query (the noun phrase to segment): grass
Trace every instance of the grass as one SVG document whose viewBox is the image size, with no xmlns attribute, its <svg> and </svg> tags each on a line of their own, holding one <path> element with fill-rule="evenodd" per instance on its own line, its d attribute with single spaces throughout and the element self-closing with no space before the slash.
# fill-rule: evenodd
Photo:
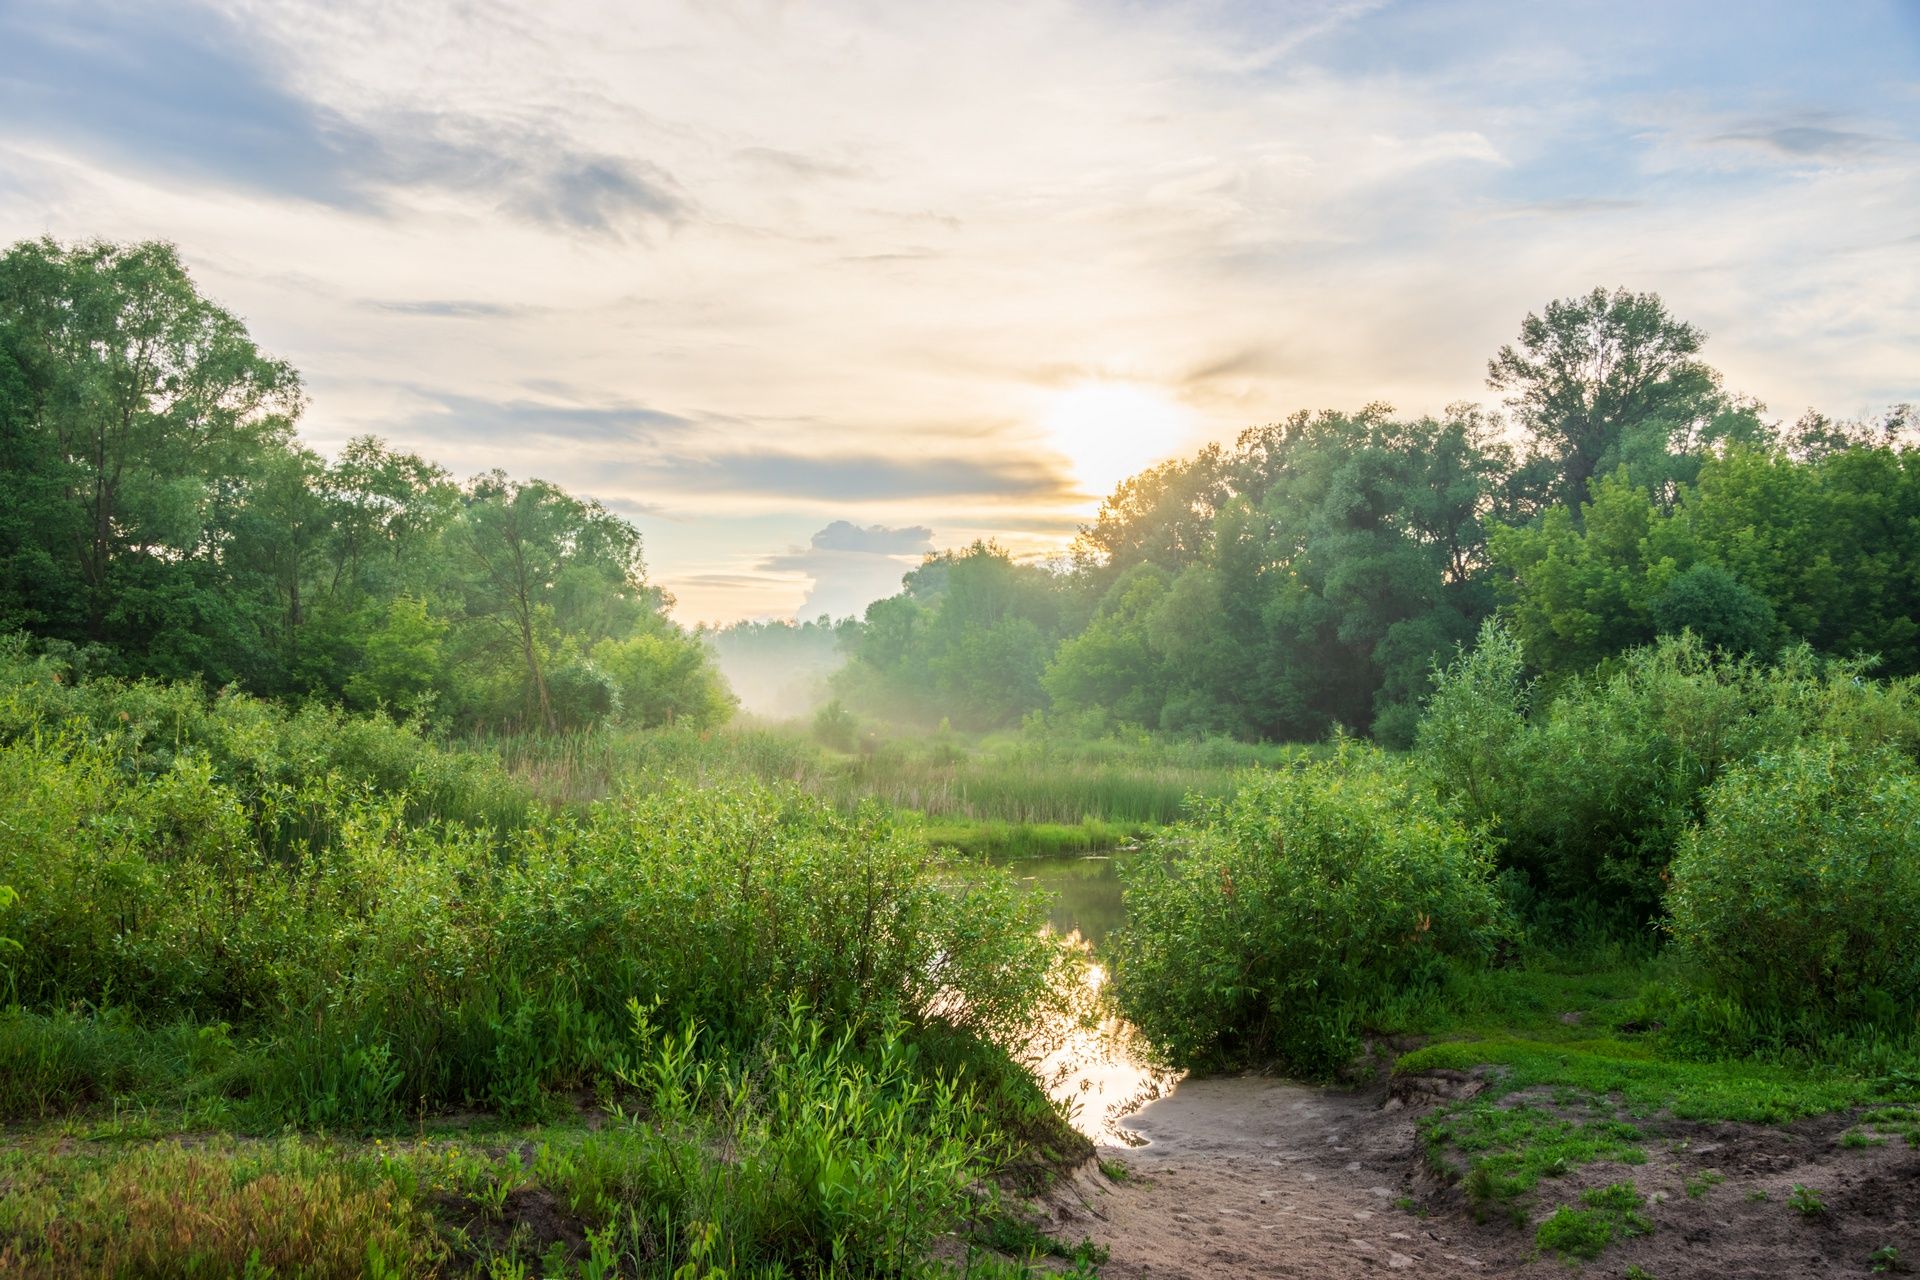
<svg viewBox="0 0 1920 1280">
<path fill-rule="evenodd" d="M 398 1187 L 377 1159 L 299 1138 L 256 1145 L 218 1137 L 74 1152 L 58 1142 L 28 1140 L 0 1151 L 0 1271 L 53 1277 L 138 1274 L 237 1275 L 298 1274 L 317 1277 L 396 1276 L 431 1273 L 447 1257 L 447 1248 L 418 1193 Z"/>
<path fill-rule="evenodd" d="M 1542 1251 L 1585 1261 L 1595 1260 L 1615 1241 L 1651 1233 L 1654 1226 L 1645 1213 L 1646 1201 L 1631 1180 L 1585 1191 L 1580 1198 L 1580 1207 L 1562 1206 L 1540 1224 L 1536 1232 L 1536 1244 Z"/>
<path fill-rule="evenodd" d="M 1527 1102 L 1513 1105 L 1477 1100 L 1423 1118 L 1419 1127 L 1429 1160 L 1437 1167 L 1459 1178 L 1478 1216 L 1484 1217 L 1499 1210 L 1520 1223 L 1526 1219 L 1526 1196 L 1545 1178 L 1564 1176 L 1585 1165 L 1601 1161 L 1637 1164 L 1646 1162 L 1643 1132 L 1611 1117 L 1602 1101 L 1594 1100 L 1588 1107 L 1597 1114 L 1575 1119 Z M 1452 1163 L 1456 1152 L 1463 1163 Z"/>
<path fill-rule="evenodd" d="M 1021 824 L 989 819 L 946 818 L 928 821 L 921 829 L 929 845 L 949 849 L 968 856 L 1004 859 L 1054 856 L 1103 852 L 1135 844 L 1154 828 L 1147 824 L 1110 822 L 1090 817 L 1075 823 L 1045 823 Z"/>
<path fill-rule="evenodd" d="M 1806 1061 L 1696 1057 L 1648 1015 L 1661 1007 L 1669 977 L 1666 961 L 1631 946 L 1606 945 L 1556 953 L 1532 953 L 1522 966 L 1451 978 L 1445 988 L 1390 1012 L 1393 1029 L 1436 1037 L 1397 1060 L 1394 1072 L 1407 1075 L 1435 1069 L 1478 1070 L 1488 1081 L 1479 1096 L 1442 1107 L 1419 1122 L 1428 1161 L 1445 1175 L 1458 1178 L 1478 1215 L 1502 1214 L 1524 1224 L 1539 1184 L 1597 1162 L 1644 1163 L 1648 1126 L 1671 1119 L 1776 1124 L 1851 1108 L 1866 1108 L 1842 1144 L 1863 1145 L 1900 1135 L 1920 1146 L 1920 1107 L 1888 1104 L 1888 1079 Z M 1577 1257 L 1594 1241 L 1616 1239 L 1623 1221 L 1591 1206 L 1560 1208 L 1541 1248 Z M 1688 1196 L 1702 1197 L 1723 1178 L 1709 1169 L 1686 1183 Z"/>
<path fill-rule="evenodd" d="M 997 1252 L 1028 1261 L 1050 1258 L 1060 1259 L 1080 1268 L 1098 1268 L 1109 1260 L 1108 1248 L 1084 1237 L 1077 1245 L 1054 1236 L 1035 1225 L 1026 1217 L 1010 1212 L 1004 1212 L 989 1218 L 974 1231 L 973 1241 Z"/>
<path fill-rule="evenodd" d="M 869 799 L 927 815 L 934 832 L 951 831 L 957 846 L 984 853 L 1061 852 L 1108 847 L 1182 816 L 1190 796 L 1229 796 L 1239 769 L 1282 766 L 1319 753 L 1317 748 L 1145 737 L 1086 740 L 1034 732 L 867 740 L 852 752 L 829 749 L 795 725 L 745 721 L 720 729 L 597 730 L 576 734 L 475 738 L 461 744 L 470 754 L 496 757 L 508 774 L 549 803 L 576 808 L 673 777 L 702 785 L 741 778 L 792 784 L 845 810 Z M 1025 850 L 1009 846 L 1006 831 L 1041 829 Z M 1052 828 L 1088 829 L 1076 837 Z"/>
</svg>

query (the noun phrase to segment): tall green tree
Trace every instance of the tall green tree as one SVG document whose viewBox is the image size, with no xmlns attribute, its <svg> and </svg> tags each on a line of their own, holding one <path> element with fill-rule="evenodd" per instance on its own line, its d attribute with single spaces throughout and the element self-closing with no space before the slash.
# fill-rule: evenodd
<svg viewBox="0 0 1920 1280">
<path fill-rule="evenodd" d="M 299 379 L 289 365 L 260 353 L 238 318 L 200 294 L 171 245 L 91 243 L 66 247 L 45 239 L 18 243 L 0 259 L 0 433 L 11 462 L 4 479 L 6 505 L 25 517 L 10 523 L 4 555 L 25 598 L 24 611 L 63 638 L 115 645 L 130 653 L 156 649 L 224 679 L 252 672 L 260 605 L 229 579 L 222 559 L 265 468 L 285 455 L 302 402 Z M 52 591 L 72 596 L 72 607 L 48 607 Z"/>
<path fill-rule="evenodd" d="M 1573 510 L 1588 500 L 1592 479 L 1622 461 L 1621 450 L 1650 429 L 1661 439 L 1695 433 L 1697 423 L 1713 420 L 1725 406 L 1717 373 L 1696 358 L 1706 338 L 1701 330 L 1671 316 L 1657 294 L 1595 288 L 1590 294 L 1549 303 L 1542 313 L 1529 313 L 1522 324 L 1518 344 L 1505 345 L 1488 364 L 1488 387 L 1508 393 L 1508 402 L 1533 438 L 1537 477 L 1553 501 Z"/>
<path fill-rule="evenodd" d="M 594 502 L 577 498 L 544 481 L 516 482 L 497 470 L 480 475 L 470 483 L 458 533 L 464 617 L 478 653 L 502 656 L 521 670 L 521 716 L 527 724 L 558 728 L 549 675 L 567 637 L 584 645 L 625 633 L 658 604 L 658 594 L 646 584 L 638 531 Z"/>
</svg>

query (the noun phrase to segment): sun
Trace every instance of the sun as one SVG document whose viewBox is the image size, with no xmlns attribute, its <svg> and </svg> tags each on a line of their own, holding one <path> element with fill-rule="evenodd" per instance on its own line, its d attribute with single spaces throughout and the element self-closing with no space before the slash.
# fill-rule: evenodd
<svg viewBox="0 0 1920 1280">
<path fill-rule="evenodd" d="M 1121 382 L 1086 382 L 1051 395 L 1040 417 L 1049 444 L 1068 459 L 1079 486 L 1091 496 L 1104 499 L 1125 478 L 1180 453 L 1188 442 L 1193 423 L 1190 412 L 1163 393 L 1151 387 Z"/>
</svg>

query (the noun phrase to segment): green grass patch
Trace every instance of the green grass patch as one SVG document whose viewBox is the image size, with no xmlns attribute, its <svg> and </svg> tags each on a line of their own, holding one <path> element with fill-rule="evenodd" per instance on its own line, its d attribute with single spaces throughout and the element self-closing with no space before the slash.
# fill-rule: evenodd
<svg viewBox="0 0 1920 1280">
<path fill-rule="evenodd" d="M 1112 822 L 1090 817 L 1075 823 L 1015 823 L 998 820 L 949 817 L 928 821 L 922 832 L 929 845 L 938 848 L 949 848 L 970 856 L 1012 859 L 1102 852 L 1136 843 L 1154 828 L 1149 824 Z"/>
<path fill-rule="evenodd" d="M 1597 1258 L 1615 1241 L 1652 1233 L 1653 1225 L 1645 1213 L 1646 1200 L 1630 1180 L 1586 1191 L 1581 1197 L 1581 1207 L 1562 1206 L 1540 1224 L 1536 1232 L 1536 1244 L 1541 1250 L 1565 1257 L 1589 1261 Z"/>
<path fill-rule="evenodd" d="M 1858 1127 L 1842 1137 L 1842 1145 L 1852 1147 L 1879 1146 L 1894 1138 L 1903 1139 L 1909 1146 L 1920 1148 L 1920 1106 L 1886 1106 L 1867 1110 L 1859 1117 Z"/>
<path fill-rule="evenodd" d="M 1555 1042 L 1515 1036 L 1435 1043 L 1400 1058 L 1395 1071 L 1409 1073 L 1435 1068 L 1465 1069 L 1490 1064 L 1505 1068 L 1502 1091 L 1545 1085 L 1565 1087 L 1595 1095 L 1617 1097 L 1629 1115 L 1646 1116 L 1663 1111 L 1685 1120 L 1779 1123 L 1876 1102 L 1883 1093 L 1874 1081 L 1749 1060 L 1709 1062 L 1679 1061 L 1659 1057 L 1656 1045 L 1643 1038 L 1603 1037 Z"/>
<path fill-rule="evenodd" d="M 1109 1249 L 1086 1237 L 1076 1244 L 1054 1236 L 1018 1214 L 1002 1213 L 983 1222 L 974 1233 L 975 1242 L 994 1251 L 1027 1261 L 1051 1258 L 1060 1259 L 1082 1269 L 1096 1268 L 1108 1262 Z"/>
<path fill-rule="evenodd" d="M 1584 1165 L 1606 1160 L 1635 1165 L 1645 1162 L 1644 1136 L 1638 1127 L 1613 1119 L 1604 1102 L 1594 1100 L 1591 1116 L 1577 1120 L 1528 1103 L 1510 1105 L 1477 1099 L 1422 1118 L 1420 1127 L 1429 1160 L 1444 1171 L 1458 1175 L 1478 1217 L 1502 1211 L 1517 1221 L 1524 1221 L 1526 1197 L 1542 1179 L 1563 1176 Z M 1454 1165 L 1448 1152 L 1458 1152 L 1464 1165 Z"/>
</svg>

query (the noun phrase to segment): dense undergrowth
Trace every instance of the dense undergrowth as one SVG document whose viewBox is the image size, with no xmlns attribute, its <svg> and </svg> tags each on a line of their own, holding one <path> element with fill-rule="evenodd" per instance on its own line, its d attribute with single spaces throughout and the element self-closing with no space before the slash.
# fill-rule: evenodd
<svg viewBox="0 0 1920 1280">
<path fill-rule="evenodd" d="M 1012 1055 L 1055 992 L 1066 955 L 1040 932 L 1043 906 L 991 867 L 947 874 L 912 820 L 871 802 L 839 808 L 788 783 L 692 781 L 665 773 L 602 803 L 554 807 L 482 753 L 447 751 L 397 723 L 174 685 L 82 680 L 15 647 L 0 656 L 0 882 L 21 890 L 0 919 L 7 1007 L 0 1011 L 0 1116 L 158 1135 L 181 1128 L 387 1136 L 466 1112 L 511 1125 L 562 1123 L 585 1107 L 613 1107 L 611 1124 L 533 1160 L 522 1180 L 560 1204 L 562 1254 L 589 1273 L 899 1273 L 971 1207 L 971 1188 L 997 1170 L 1084 1147 Z M 449 1243 L 435 1193 L 388 1165 L 321 1160 L 305 1142 L 132 1155 L 10 1152 L 0 1257 L 49 1274 L 144 1273 L 158 1254 L 189 1275 L 268 1268 L 312 1274 L 411 1274 L 420 1267 L 510 1263 L 530 1242 Z M 177 1204 L 201 1199 L 232 1209 L 219 1230 L 174 1221 L 148 1245 L 131 1239 Z M 300 1252 L 297 1230 L 248 1234 L 256 1215 L 307 1223 L 333 1253 Z"/>
<path fill-rule="evenodd" d="M 1772 665 L 1720 657 L 1686 636 L 1627 654 L 1616 666 L 1547 691 L 1527 683 L 1518 646 L 1495 626 L 1440 676 L 1411 757 L 1358 748 L 1243 782 L 1232 799 L 1202 804 L 1128 869 L 1129 927 L 1118 940 L 1116 988 L 1124 1009 L 1186 1062 L 1274 1061 L 1322 1075 L 1352 1055 L 1362 1031 L 1435 1016 L 1479 972 L 1509 983 L 1523 954 L 1584 937 L 1659 948 L 1668 943 L 1659 1015 L 1673 1053 L 1891 1062 L 1920 1050 L 1920 808 L 1920 688 L 1793 651 Z"/>
</svg>

